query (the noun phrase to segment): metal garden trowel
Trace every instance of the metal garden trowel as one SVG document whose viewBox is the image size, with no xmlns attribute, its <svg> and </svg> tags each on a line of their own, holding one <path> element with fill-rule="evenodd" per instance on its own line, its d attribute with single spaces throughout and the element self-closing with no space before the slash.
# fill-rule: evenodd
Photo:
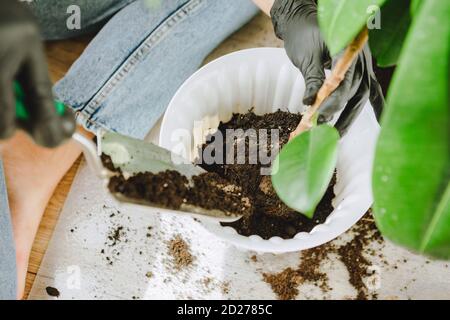
<svg viewBox="0 0 450 320">
<path fill-rule="evenodd" d="M 156 174 L 168 170 L 174 170 L 185 176 L 190 180 L 192 176 L 199 175 L 207 171 L 191 163 L 187 163 L 185 159 L 163 148 L 147 142 L 131 138 L 112 132 L 104 132 L 98 139 L 97 145 L 89 139 L 77 133 L 73 134 L 73 139 L 79 143 L 83 148 L 83 152 L 90 168 L 102 179 L 108 184 L 110 179 L 117 174 L 104 166 L 99 155 L 104 154 L 110 157 L 115 168 L 120 170 L 125 177 L 134 175 L 141 172 L 150 172 Z M 242 216 L 240 215 L 215 209 L 209 210 L 189 204 L 182 204 L 180 208 L 180 212 L 185 212 L 200 217 L 207 217 L 216 219 L 223 222 L 231 222 L 238 219 Z M 123 202 L 156 207 L 161 207 L 160 205 L 142 200 L 138 200 L 127 197 L 120 193 L 111 193 L 119 202 Z M 209 197 L 206 193 L 204 197 Z"/>
</svg>

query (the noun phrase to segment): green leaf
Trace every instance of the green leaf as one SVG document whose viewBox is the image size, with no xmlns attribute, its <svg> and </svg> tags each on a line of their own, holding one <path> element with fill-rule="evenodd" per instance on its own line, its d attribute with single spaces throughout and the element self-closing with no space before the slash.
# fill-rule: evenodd
<svg viewBox="0 0 450 320">
<path fill-rule="evenodd" d="M 282 201 L 291 208 L 302 213 L 307 217 L 312 218 L 316 208 L 326 191 L 334 172 L 336 166 L 338 150 L 339 135 L 336 129 L 327 125 L 321 125 L 301 134 L 289 142 L 280 152 L 275 161 L 272 172 L 272 182 L 275 190 Z"/>
<path fill-rule="evenodd" d="M 323 35 L 332 56 L 336 55 L 350 43 L 367 23 L 373 15 L 373 8 L 380 7 L 384 4 L 386 0 L 319 0 L 318 5 L 318 14 L 319 24 Z"/>
<path fill-rule="evenodd" d="M 410 8 L 411 0 L 388 0 L 386 4 L 381 9 L 381 29 L 375 29 L 369 30 L 369 37 L 370 47 L 373 55 L 377 60 L 378 66 L 385 67 L 396 65 L 398 61 L 404 41 L 411 23 L 411 16 L 409 8 Z"/>
<path fill-rule="evenodd" d="M 450 15 L 450 1 L 428 0 L 423 2 L 415 17 L 410 31 L 407 37 L 398 68 L 393 80 L 382 120 L 382 127 L 377 148 L 373 174 L 374 213 L 377 224 L 384 235 L 393 241 L 416 251 L 438 258 L 450 259 L 450 145 L 449 140 L 450 114 L 448 90 L 449 86 L 449 49 L 450 25 L 447 20 Z"/>
<path fill-rule="evenodd" d="M 412 0 L 411 5 L 410 11 L 412 16 L 415 16 L 416 14 L 419 10 L 422 3 L 422 0 Z"/>
</svg>

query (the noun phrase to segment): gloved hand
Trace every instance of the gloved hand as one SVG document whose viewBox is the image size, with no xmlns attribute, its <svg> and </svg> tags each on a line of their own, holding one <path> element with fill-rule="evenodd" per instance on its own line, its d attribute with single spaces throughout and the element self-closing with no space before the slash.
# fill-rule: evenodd
<svg viewBox="0 0 450 320">
<path fill-rule="evenodd" d="M 299 68 L 305 79 L 306 89 L 303 101 L 304 105 L 313 105 L 318 91 L 324 82 L 325 76 L 324 69 L 334 67 L 340 56 L 331 57 L 319 29 L 317 14 L 317 4 L 315 0 L 275 0 L 271 13 L 276 35 L 285 42 L 285 47 L 287 54 L 295 66 Z M 320 107 L 318 122 L 322 123 L 330 121 L 335 114 L 343 110 L 335 126 L 342 136 L 346 133 L 353 121 L 362 109 L 369 97 L 378 120 L 384 105 L 384 99 L 381 88 L 373 71 L 372 58 L 367 44 L 347 73 L 345 78 L 340 85 Z"/>
<path fill-rule="evenodd" d="M 71 136 L 75 129 L 75 122 L 73 113 L 69 110 L 65 110 L 64 115 L 59 115 L 55 109 L 48 72 L 47 66 L 38 28 L 31 13 L 25 5 L 15 0 L 3 0 L 0 9 L 0 139 L 5 139 L 13 135 L 17 128 L 21 128 L 28 132 L 38 144 L 48 147 L 55 147 Z M 18 81 L 25 94 L 25 105 L 30 118 L 26 121 L 19 121 L 16 117 L 14 86 L 14 81 Z"/>
</svg>

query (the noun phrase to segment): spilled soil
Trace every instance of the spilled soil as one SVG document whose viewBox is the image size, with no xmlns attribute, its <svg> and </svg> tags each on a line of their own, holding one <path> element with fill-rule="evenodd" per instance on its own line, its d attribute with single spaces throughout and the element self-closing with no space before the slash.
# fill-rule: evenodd
<svg viewBox="0 0 450 320">
<path fill-rule="evenodd" d="M 190 266 L 194 260 L 194 256 L 191 254 L 190 247 L 186 241 L 180 236 L 182 235 L 178 235 L 171 239 L 168 243 L 168 250 L 169 254 L 172 258 L 174 266 L 176 270 L 180 270 Z"/>
<path fill-rule="evenodd" d="M 373 273 L 372 264 L 368 258 L 380 255 L 370 249 L 370 244 L 375 243 L 383 244 L 383 239 L 375 224 L 370 212 L 352 228 L 353 238 L 344 244 L 337 244 L 336 240 L 318 247 L 307 250 L 301 252 L 300 262 L 297 268 L 287 268 L 276 274 L 263 273 L 263 280 L 270 285 L 272 289 L 279 299 L 284 300 L 288 300 L 295 299 L 300 292 L 301 285 L 306 284 L 311 284 L 320 288 L 324 294 L 332 289 L 329 285 L 329 279 L 327 274 L 321 271 L 321 265 L 327 262 L 333 261 L 335 256 L 343 263 L 348 272 L 350 285 L 352 285 L 356 292 L 356 300 L 377 299 L 376 294 L 370 292 L 367 287 L 366 282 Z"/>
</svg>

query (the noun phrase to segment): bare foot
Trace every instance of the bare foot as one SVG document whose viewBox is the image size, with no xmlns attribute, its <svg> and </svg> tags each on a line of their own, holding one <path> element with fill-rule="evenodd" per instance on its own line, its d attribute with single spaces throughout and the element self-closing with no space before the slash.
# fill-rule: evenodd
<svg viewBox="0 0 450 320">
<path fill-rule="evenodd" d="M 25 133 L 19 131 L 13 138 L 0 144 L 0 154 L 2 155 L 12 219 L 16 252 L 18 279 L 18 299 L 22 298 L 24 290 L 29 257 L 35 236 L 43 214 L 49 200 L 58 183 L 76 160 L 82 151 L 75 142 L 70 141 L 56 149 L 46 149 L 35 145 Z"/>
</svg>

